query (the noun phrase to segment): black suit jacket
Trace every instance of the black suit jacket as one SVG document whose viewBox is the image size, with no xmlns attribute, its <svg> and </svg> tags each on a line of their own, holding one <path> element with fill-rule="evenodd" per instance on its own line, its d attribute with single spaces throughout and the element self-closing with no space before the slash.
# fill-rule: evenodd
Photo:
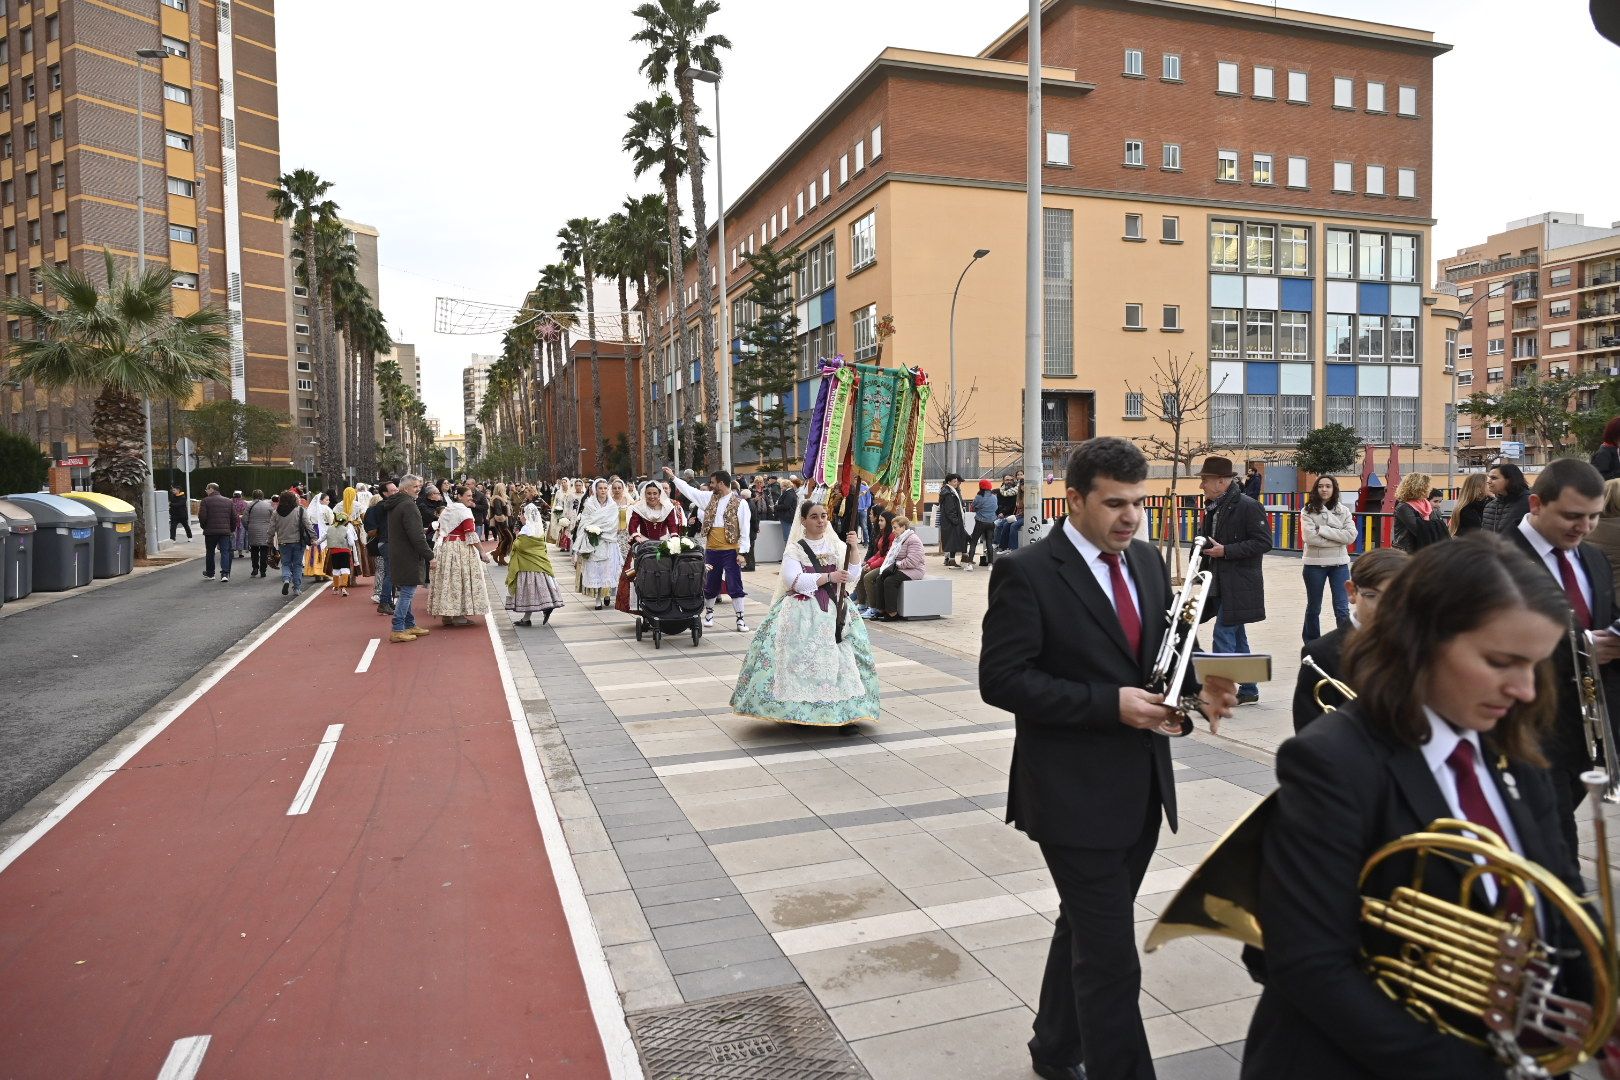
<svg viewBox="0 0 1620 1080">
<path fill-rule="evenodd" d="M 1372 728 L 1354 702 L 1283 743 L 1276 762 L 1280 786 L 1262 847 L 1259 913 L 1265 939 L 1267 983 L 1250 1028 L 1242 1070 L 1244 1080 L 1369 1080 L 1373 1079 L 1476 1080 L 1504 1075 L 1490 1054 L 1412 1018 L 1362 972 L 1358 951 L 1373 932 L 1362 928 L 1359 874 L 1368 857 L 1390 840 L 1422 829 L 1436 818 L 1453 816 L 1419 749 L 1396 743 Z M 1581 887 L 1575 864 L 1562 843 L 1551 778 L 1546 770 L 1516 764 L 1508 767 L 1520 796 L 1512 797 L 1497 768 L 1498 756 L 1486 743 L 1486 757 L 1527 858 L 1551 870 L 1579 894 Z M 1398 884 L 1411 884 L 1414 865 L 1410 855 L 1387 859 L 1369 879 L 1366 893 L 1385 897 Z M 1424 891 L 1455 900 L 1461 889 L 1461 869 L 1450 861 L 1429 858 Z M 1547 930 L 1556 943 L 1564 942 L 1563 926 Z"/>
<path fill-rule="evenodd" d="M 1315 699 L 1315 689 L 1322 677 L 1302 663 L 1299 672 L 1292 704 L 1293 724 L 1296 735 L 1308 724 L 1323 714 Z M 1342 653 L 1349 630 L 1336 629 L 1304 645 L 1300 657 L 1310 657 L 1327 673 L 1342 680 Z M 1324 687 L 1322 697 L 1329 706 L 1335 708 L 1343 704 L 1343 697 L 1330 687 Z"/>
<path fill-rule="evenodd" d="M 1141 656 L 1132 656 L 1112 603 L 1058 523 L 1045 539 L 997 558 L 992 569 L 980 660 L 980 689 L 984 701 L 1015 714 L 1016 732 L 1009 782 L 1007 820 L 1039 843 L 1118 850 L 1137 840 L 1156 788 L 1172 831 L 1178 826 L 1168 738 L 1127 726 L 1119 720 L 1119 687 L 1145 685 L 1165 631 L 1171 587 L 1163 560 L 1151 545 L 1135 540 L 1124 555 L 1138 592 L 1143 630 Z"/>
<path fill-rule="evenodd" d="M 1558 699 L 1557 715 L 1550 740 L 1543 749 L 1553 765 L 1561 771 L 1575 773 L 1590 769 L 1594 764 L 1588 749 L 1580 702 L 1575 690 L 1573 657 L 1567 644 L 1561 643 L 1554 653 Z M 1579 546 L 1578 551 L 1589 580 L 1592 592 L 1591 612 L 1595 629 L 1607 628 L 1616 618 L 1613 574 L 1610 562 L 1601 550 L 1592 544 L 1583 542 Z M 1552 576 L 1551 569 L 1515 525 L 1504 535 Z M 1620 706 L 1620 679 L 1612 664 L 1603 669 L 1606 698 Z M 1562 580 L 1554 579 L 1562 590 Z"/>
</svg>

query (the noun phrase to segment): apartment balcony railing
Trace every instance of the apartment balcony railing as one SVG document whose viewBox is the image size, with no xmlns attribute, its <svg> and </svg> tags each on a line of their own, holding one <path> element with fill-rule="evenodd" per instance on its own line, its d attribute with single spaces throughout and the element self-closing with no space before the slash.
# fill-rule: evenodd
<svg viewBox="0 0 1620 1080">
<path fill-rule="evenodd" d="M 1587 282 L 1587 287 L 1592 287 L 1604 285 L 1612 283 L 1617 280 L 1617 274 L 1613 271 L 1607 271 L 1591 276 Z"/>
<path fill-rule="evenodd" d="M 1588 306 L 1584 306 L 1578 309 L 1578 317 L 1582 319 L 1613 316 L 1617 310 L 1615 305 L 1608 303 L 1601 303 Z"/>
<path fill-rule="evenodd" d="M 1539 266 L 1539 258 L 1538 254 L 1532 254 L 1453 268 L 1447 271 L 1446 276 L 1449 281 L 1458 281 L 1470 278 L 1490 275 L 1524 267 Z"/>
<path fill-rule="evenodd" d="M 1536 328 L 1539 324 L 1539 317 L 1533 314 L 1529 315 L 1516 317 L 1514 321 L 1514 331 Z"/>
</svg>

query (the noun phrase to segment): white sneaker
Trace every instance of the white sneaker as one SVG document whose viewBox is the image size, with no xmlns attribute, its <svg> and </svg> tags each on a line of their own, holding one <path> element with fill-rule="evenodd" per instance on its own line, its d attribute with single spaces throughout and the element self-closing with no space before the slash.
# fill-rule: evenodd
<svg viewBox="0 0 1620 1080">
<path fill-rule="evenodd" d="M 749 629 L 744 617 L 739 615 L 736 620 L 736 630 L 739 632 L 748 632 Z"/>
<path fill-rule="evenodd" d="M 713 609 L 705 609 L 702 619 L 702 624 L 705 629 L 713 628 Z"/>
</svg>

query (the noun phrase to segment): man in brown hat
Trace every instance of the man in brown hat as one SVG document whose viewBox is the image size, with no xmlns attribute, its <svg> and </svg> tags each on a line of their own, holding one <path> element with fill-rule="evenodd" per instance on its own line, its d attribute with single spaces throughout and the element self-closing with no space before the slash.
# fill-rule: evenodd
<svg viewBox="0 0 1620 1080">
<path fill-rule="evenodd" d="M 1273 546 L 1266 514 L 1258 501 L 1244 494 L 1231 459 L 1218 456 L 1207 457 L 1199 473 L 1200 486 L 1207 502 L 1200 533 L 1211 541 L 1204 552 L 1214 577 L 1203 619 L 1215 619 L 1212 651 L 1218 653 L 1246 653 L 1250 650 L 1245 626 L 1265 620 L 1262 559 Z M 1258 702 L 1258 685 L 1250 683 L 1239 686 L 1238 704 Z"/>
</svg>

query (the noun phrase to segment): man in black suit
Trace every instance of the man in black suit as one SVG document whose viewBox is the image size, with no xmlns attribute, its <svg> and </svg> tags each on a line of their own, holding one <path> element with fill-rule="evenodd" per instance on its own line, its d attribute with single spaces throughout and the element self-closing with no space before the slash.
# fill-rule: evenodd
<svg viewBox="0 0 1620 1080">
<path fill-rule="evenodd" d="M 1616 617 L 1612 565 L 1600 549 L 1584 540 L 1595 526 L 1604 506 L 1603 478 L 1590 464 L 1576 459 L 1557 459 L 1543 469 L 1529 492 L 1529 513 L 1505 534 L 1549 572 L 1569 597 L 1575 627 L 1582 631 L 1595 630 L 1592 653 L 1601 666 L 1620 658 L 1620 638 L 1608 630 Z M 1543 750 L 1552 765 L 1564 837 L 1572 855 L 1578 850 L 1574 812 L 1587 794 L 1579 775 L 1593 766 L 1576 687 L 1572 651 L 1566 647 L 1556 650 L 1558 707 L 1556 723 Z M 1620 687 L 1613 668 L 1603 669 L 1607 700 L 1620 705 Z M 1607 762 L 1604 767 L 1614 769 L 1617 763 Z M 1609 744 L 1614 747 L 1613 723 Z"/>
<path fill-rule="evenodd" d="M 1143 514 L 1148 463 L 1138 448 L 1121 438 L 1096 438 L 1078 446 L 1066 474 L 1068 515 L 1045 539 L 997 559 L 992 572 L 980 659 L 981 694 L 986 702 L 1015 713 L 1016 733 L 1009 782 L 1007 820 L 1039 844 L 1061 900 L 1030 1046 L 1035 1073 L 1052 1080 L 1151 1080 L 1155 1072 L 1139 1010 L 1140 962 L 1135 946 L 1133 901 L 1156 843 L 1162 813 L 1174 831 L 1178 821 L 1166 730 L 1182 731 L 1178 715 L 1144 687 L 1167 625 L 1170 588 L 1166 567 L 1153 546 L 1133 539 Z M 1209 678 L 1195 701 L 1212 726 L 1236 704 L 1235 686 L 1229 680 Z"/>
<path fill-rule="evenodd" d="M 1247 626 L 1265 620 L 1263 559 L 1273 546 L 1269 524 L 1263 506 L 1243 492 L 1230 458 L 1211 456 L 1204 461 L 1198 479 L 1207 504 L 1199 533 L 1212 541 L 1204 552 L 1214 582 L 1202 618 L 1214 621 L 1212 651 L 1219 653 L 1248 653 Z M 1250 683 L 1239 686 L 1239 704 L 1259 702 L 1258 685 Z"/>
</svg>

